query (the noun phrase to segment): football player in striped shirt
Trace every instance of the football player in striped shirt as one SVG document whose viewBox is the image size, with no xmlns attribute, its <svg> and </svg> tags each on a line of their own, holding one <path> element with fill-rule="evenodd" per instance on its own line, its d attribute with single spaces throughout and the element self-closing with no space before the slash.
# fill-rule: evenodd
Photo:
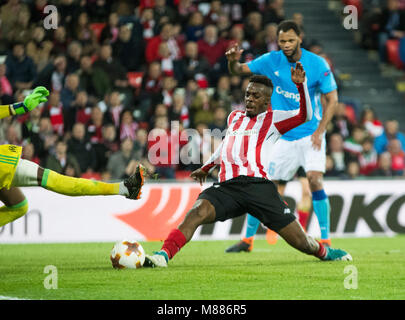
<svg viewBox="0 0 405 320">
<path fill-rule="evenodd" d="M 160 251 L 146 256 L 144 267 L 167 267 L 168 262 L 192 237 L 198 226 L 209 223 L 231 219 L 249 212 L 266 226 L 279 234 L 288 244 L 304 253 L 315 256 L 322 260 L 352 260 L 350 254 L 340 249 L 334 249 L 326 246 L 307 235 L 277 191 L 276 185 L 270 180 L 269 175 L 262 164 L 267 163 L 274 145 L 281 135 L 311 119 L 313 113 L 307 87 L 305 73 L 301 64 L 297 63 L 295 68 L 291 68 L 291 80 L 296 86 L 300 94 L 300 106 L 298 110 L 279 111 L 271 109 L 270 99 L 273 88 L 271 80 L 265 76 L 257 75 L 251 77 L 245 93 L 245 111 L 234 111 L 229 114 L 227 132 L 221 144 L 210 158 L 201 168 L 194 171 L 190 176 L 197 181 L 204 182 L 211 168 L 220 165 L 219 182 L 204 190 L 200 195 L 192 208 L 187 214 L 182 223 L 168 235 Z"/>
</svg>

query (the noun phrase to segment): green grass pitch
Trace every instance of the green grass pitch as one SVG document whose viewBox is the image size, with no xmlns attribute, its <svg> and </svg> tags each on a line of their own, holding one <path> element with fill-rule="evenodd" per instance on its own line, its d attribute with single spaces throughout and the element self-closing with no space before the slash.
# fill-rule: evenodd
<svg viewBox="0 0 405 320">
<path fill-rule="evenodd" d="M 354 262 L 322 262 L 311 256 L 305 255 L 291 248 L 283 240 L 271 246 L 264 240 L 257 240 L 252 253 L 225 254 L 224 250 L 235 241 L 193 241 L 186 245 L 170 263 L 168 268 L 156 269 L 116 270 L 111 267 L 109 256 L 113 243 L 45 244 L 0 245 L 0 299 L 11 297 L 29 299 L 80 299 L 193 300 L 231 300 L 346 299 L 405 299 L 405 236 L 390 237 L 333 239 L 333 246 L 348 250 L 354 258 Z M 57 267 L 58 279 L 58 289 L 44 289 L 44 279 L 49 275 L 43 272 L 46 265 L 53 265 Z M 346 277 L 355 276 L 353 265 L 357 271 L 357 288 L 348 289 L 344 286 Z M 143 242 L 142 245 L 147 252 L 160 249 L 161 242 Z M 354 286 L 355 282 L 350 277 L 346 282 Z"/>
</svg>

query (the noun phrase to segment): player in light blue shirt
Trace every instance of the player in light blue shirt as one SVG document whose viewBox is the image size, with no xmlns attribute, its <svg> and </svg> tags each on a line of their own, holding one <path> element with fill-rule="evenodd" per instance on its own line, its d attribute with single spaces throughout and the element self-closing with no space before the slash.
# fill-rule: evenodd
<svg viewBox="0 0 405 320">
<path fill-rule="evenodd" d="M 228 68 L 231 74 L 242 75 L 261 74 L 270 78 L 274 86 L 271 103 L 276 110 L 290 110 L 299 108 L 299 93 L 290 78 L 291 69 L 299 61 L 303 66 L 307 73 L 308 88 L 314 112 L 312 120 L 286 133 L 276 144 L 277 148 L 273 149 L 269 168 L 269 174 L 278 185 L 279 194 L 283 195 L 287 181 L 292 179 L 297 170 L 301 166 L 305 169 L 312 195 L 313 209 L 318 219 L 321 231 L 321 242 L 330 246 L 329 230 L 330 222 L 330 207 L 329 200 L 323 188 L 323 174 L 325 170 L 326 156 L 326 149 L 325 134 L 326 128 L 333 116 L 338 102 L 336 82 L 329 66 L 325 59 L 300 47 L 301 46 L 300 29 L 295 22 L 287 20 L 280 23 L 277 32 L 280 50 L 267 53 L 248 63 L 239 63 L 243 50 L 236 45 L 229 49 L 226 54 L 228 61 Z M 248 225 L 245 238 L 237 244 L 227 249 L 227 252 L 251 251 L 253 244 L 253 238 L 259 225 L 259 221 L 248 214 Z"/>
</svg>

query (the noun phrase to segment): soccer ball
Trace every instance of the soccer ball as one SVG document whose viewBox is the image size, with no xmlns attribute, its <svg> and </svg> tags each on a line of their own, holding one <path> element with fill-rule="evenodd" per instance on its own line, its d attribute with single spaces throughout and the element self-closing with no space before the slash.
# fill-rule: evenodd
<svg viewBox="0 0 405 320">
<path fill-rule="evenodd" d="M 140 268 L 143 266 L 145 259 L 145 252 L 143 248 L 139 242 L 132 240 L 123 240 L 117 242 L 113 247 L 110 256 L 113 268 L 119 269 L 130 268 Z"/>
</svg>

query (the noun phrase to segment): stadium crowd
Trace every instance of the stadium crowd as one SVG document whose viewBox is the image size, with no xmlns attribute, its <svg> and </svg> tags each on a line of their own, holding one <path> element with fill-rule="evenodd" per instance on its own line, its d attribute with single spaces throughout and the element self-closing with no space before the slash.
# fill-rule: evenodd
<svg viewBox="0 0 405 320">
<path fill-rule="evenodd" d="M 139 161 L 163 178 L 181 178 L 200 165 L 172 164 L 173 150 L 179 150 L 184 146 L 174 134 L 174 126 L 179 122 L 179 131 L 194 127 L 200 135 L 197 142 L 203 150 L 213 143 L 203 135 L 205 129 L 225 130 L 227 115 L 231 110 L 243 108 L 243 94 L 248 79 L 229 75 L 225 55 L 227 48 L 236 42 L 244 49 L 242 60 L 246 62 L 263 53 L 278 49 L 276 32 L 278 23 L 287 18 L 295 20 L 305 32 L 303 15 L 297 11 L 291 18 L 284 15 L 283 0 L 230 1 L 154 0 L 129 1 L 85 0 L 10 0 L 2 2 L 0 9 L 1 28 L 0 33 L 0 96 L 2 105 L 23 100 L 30 90 L 39 85 L 47 87 L 51 93 L 47 103 L 23 117 L 4 119 L 0 127 L 0 142 L 24 146 L 23 157 L 63 174 L 107 180 L 115 180 L 127 177 Z M 371 109 L 363 110 L 361 117 L 357 117 L 351 106 L 341 103 L 328 131 L 327 176 L 351 179 L 360 176 L 403 176 L 405 167 L 405 136 L 401 133 L 395 120 L 382 124 Z M 157 141 L 156 132 L 167 132 L 167 149 L 159 151 L 168 155 L 168 163 L 151 164 L 147 154 Z M 58 29 L 44 29 L 45 5 L 56 5 L 58 12 Z M 304 34 L 303 47 L 325 57 L 333 68 L 333 63 L 323 51 L 322 45 Z"/>
</svg>

